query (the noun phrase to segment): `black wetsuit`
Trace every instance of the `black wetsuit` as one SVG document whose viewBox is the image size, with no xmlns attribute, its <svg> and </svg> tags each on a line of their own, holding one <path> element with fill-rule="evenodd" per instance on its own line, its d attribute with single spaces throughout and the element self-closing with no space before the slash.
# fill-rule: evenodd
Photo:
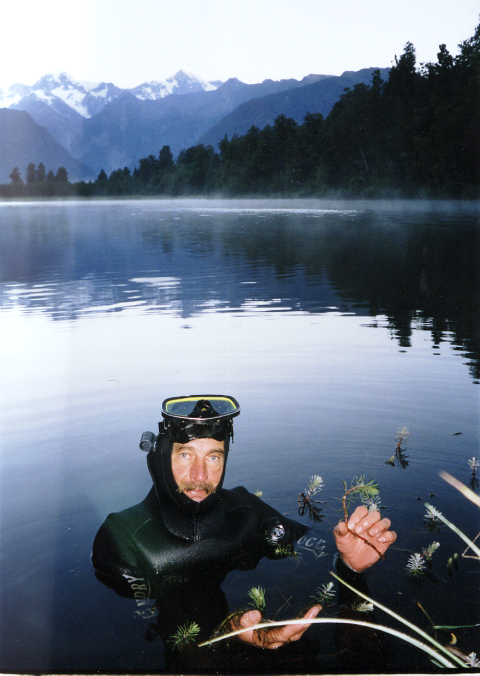
<svg viewBox="0 0 480 676">
<path fill-rule="evenodd" d="M 159 634 L 165 646 L 166 667 L 169 672 L 208 672 L 229 673 L 253 669 L 253 663 L 260 673 L 275 671 L 277 658 L 271 651 L 259 651 L 244 644 L 221 642 L 208 651 L 194 647 L 182 652 L 171 649 L 171 637 L 179 627 L 195 621 L 201 631 L 194 643 L 209 639 L 213 631 L 228 617 L 229 609 L 221 584 L 231 570 L 253 570 L 262 558 L 278 559 L 287 557 L 297 540 L 308 530 L 306 526 L 287 518 L 242 487 L 226 490 L 222 488 L 223 476 L 215 493 L 198 503 L 179 493 L 171 471 L 171 441 L 162 437 L 147 459 L 154 486 L 145 499 L 139 504 L 108 516 L 98 532 L 93 545 L 92 561 L 99 580 L 122 596 L 136 599 L 140 616 L 156 619 L 146 632 L 145 639 Z M 296 671 L 312 672 L 316 664 L 304 655 L 306 643 L 305 639 L 281 650 L 284 660 L 290 655 Z M 364 583 L 364 576 L 353 573 L 340 562 L 342 575 L 357 586 Z"/>
<path fill-rule="evenodd" d="M 123 596 L 134 596 L 139 587 L 132 587 L 131 578 L 142 579 L 147 586 L 148 598 L 155 598 L 175 580 L 184 582 L 195 580 L 197 584 L 204 578 L 210 585 L 219 585 L 229 571 L 254 569 L 262 557 L 283 558 L 291 546 L 308 530 L 305 526 L 285 517 L 241 486 L 231 490 L 220 490 L 214 506 L 209 512 L 209 536 L 203 537 L 195 532 L 195 515 L 190 515 L 193 536 L 189 539 L 172 533 L 166 525 L 154 487 L 141 503 L 117 513 L 110 514 L 98 532 L 93 547 L 92 561 L 99 579 Z"/>
<path fill-rule="evenodd" d="M 207 640 L 229 614 L 228 603 L 220 585 L 230 570 L 252 570 L 264 556 L 272 559 L 283 558 L 308 528 L 285 517 L 242 487 L 229 490 L 221 489 L 213 506 L 200 519 L 199 529 L 195 528 L 196 514 L 180 515 L 185 537 L 174 534 L 166 525 L 161 505 L 154 487 L 141 503 L 117 513 L 110 514 L 100 528 L 94 541 L 92 559 L 97 578 L 120 595 L 136 599 L 138 616 L 157 620 L 150 625 L 145 638 L 158 634 L 163 640 L 168 669 L 172 672 L 191 671 L 193 663 L 197 672 L 220 668 L 225 673 L 233 657 L 232 650 L 218 643 L 213 650 L 196 650 L 194 657 L 187 651 L 170 651 L 170 638 L 180 626 L 195 622 L 201 629 L 196 641 Z M 235 654 L 241 649 L 243 660 L 248 648 L 238 645 Z M 176 510 L 168 512 L 170 517 L 178 518 Z"/>
</svg>

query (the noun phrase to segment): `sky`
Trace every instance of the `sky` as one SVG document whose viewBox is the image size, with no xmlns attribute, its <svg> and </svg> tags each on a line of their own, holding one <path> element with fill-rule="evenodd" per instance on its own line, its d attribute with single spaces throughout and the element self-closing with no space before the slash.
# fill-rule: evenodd
<svg viewBox="0 0 480 676">
<path fill-rule="evenodd" d="M 477 0 L 83 0 L 23 0 L 2 6 L 2 39 L 0 43 L 0 87 L 4 88 L 16 82 L 31 85 L 46 73 L 66 71 L 75 79 L 91 82 L 112 82 L 123 89 L 154 80 L 163 80 L 181 70 L 208 80 L 226 80 L 233 76 L 246 83 L 260 82 L 266 79 L 301 78 L 311 73 L 339 75 L 346 70 L 357 70 L 368 67 L 390 67 L 409 40 L 416 47 L 417 63 L 436 61 L 439 44 L 444 43 L 453 55 L 458 54 L 457 44 L 471 37 L 479 22 L 480 4 Z"/>
</svg>

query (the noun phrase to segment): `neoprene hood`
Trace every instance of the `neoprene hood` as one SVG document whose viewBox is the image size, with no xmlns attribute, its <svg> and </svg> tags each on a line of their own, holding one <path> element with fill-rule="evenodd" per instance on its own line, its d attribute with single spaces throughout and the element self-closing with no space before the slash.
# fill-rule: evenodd
<svg viewBox="0 0 480 676">
<path fill-rule="evenodd" d="M 171 532 L 185 539 L 203 539 L 219 526 L 216 506 L 219 499 L 224 479 L 230 442 L 233 437 L 233 417 L 240 414 L 240 406 L 234 397 L 219 395 L 191 395 L 187 397 L 177 397 L 164 400 L 162 407 L 163 422 L 159 422 L 159 433 L 157 437 L 151 433 L 143 433 L 140 445 L 141 450 L 148 451 L 147 462 L 165 523 Z M 224 442 L 224 463 L 222 475 L 214 493 L 209 495 L 200 502 L 192 501 L 185 493 L 180 493 L 172 472 L 171 459 L 173 444 L 177 442 L 184 444 L 196 438 L 211 438 Z"/>
</svg>

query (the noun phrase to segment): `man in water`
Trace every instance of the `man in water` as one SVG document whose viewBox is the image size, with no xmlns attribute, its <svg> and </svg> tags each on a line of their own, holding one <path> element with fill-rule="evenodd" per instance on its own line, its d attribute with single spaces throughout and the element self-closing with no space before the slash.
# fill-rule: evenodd
<svg viewBox="0 0 480 676">
<path fill-rule="evenodd" d="M 200 625 L 206 637 L 228 616 L 228 607 L 220 585 L 231 570 L 252 570 L 264 556 L 273 559 L 285 558 L 293 549 L 294 543 L 309 529 L 305 526 L 285 517 L 241 486 L 228 491 L 222 488 L 230 444 L 233 434 L 233 418 L 241 412 L 238 403 L 233 397 L 212 395 L 169 398 L 162 403 L 163 422 L 159 423 L 159 434 L 145 433 L 142 437 L 141 448 L 148 451 L 147 462 L 154 486 L 143 502 L 118 513 L 109 515 L 95 538 L 92 559 L 98 579 L 121 595 L 140 599 L 157 599 L 159 632 L 162 637 L 171 635 L 172 627 L 183 625 L 188 615 Z M 388 519 L 382 519 L 377 511 L 370 512 L 364 507 L 358 507 L 346 523 L 342 520 L 333 531 L 339 554 L 336 565 L 342 576 L 354 580 L 382 556 L 396 538 Z M 259 610 L 251 610 L 230 619 L 228 629 L 247 629 L 237 637 L 246 644 L 273 649 L 298 640 L 310 624 L 289 625 L 261 632 L 250 629 L 262 619 Z M 321 605 L 314 605 L 304 615 L 304 619 L 313 619 L 321 610 Z"/>
</svg>

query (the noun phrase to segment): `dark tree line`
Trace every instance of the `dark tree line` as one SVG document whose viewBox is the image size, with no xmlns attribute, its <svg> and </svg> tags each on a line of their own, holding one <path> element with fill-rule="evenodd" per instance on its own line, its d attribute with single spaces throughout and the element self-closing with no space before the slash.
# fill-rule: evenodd
<svg viewBox="0 0 480 676">
<path fill-rule="evenodd" d="M 44 164 L 41 161 L 36 168 L 34 163 L 29 163 L 26 169 L 25 176 L 25 180 L 23 180 L 19 168 L 15 166 L 9 176 L 11 183 L 0 185 L 0 197 L 36 197 L 67 196 L 76 194 L 76 186 L 68 182 L 68 173 L 65 167 L 60 166 L 55 174 L 51 169 L 47 172 Z"/>
<path fill-rule="evenodd" d="M 229 196 L 253 195 L 310 196 L 335 195 L 352 196 L 480 197 L 480 24 L 473 37 L 460 44 L 458 56 L 453 57 L 442 43 L 439 48 L 438 61 L 417 66 L 414 46 L 408 42 L 401 57 L 396 57 L 387 81 L 382 81 L 379 70 L 375 72 L 370 86 L 360 84 L 346 90 L 325 119 L 320 113 L 306 115 L 301 125 L 283 115 L 261 130 L 253 125 L 245 135 L 221 139 L 217 153 L 212 146 L 197 145 L 181 151 L 175 161 L 169 146 L 164 146 L 157 157 L 153 155 L 141 159 L 132 173 L 127 167 L 112 172 L 109 177 L 102 169 L 96 181 L 75 183 L 72 189 L 79 196 L 152 195 L 179 196 L 215 194 Z M 32 169 L 37 179 L 29 184 L 27 168 L 27 189 L 38 183 L 38 170 Z"/>
<path fill-rule="evenodd" d="M 158 158 L 151 156 L 142 159 L 132 175 L 127 169 L 114 171 L 109 177 L 101 174 L 95 183 L 86 186 L 87 193 L 95 194 L 228 195 L 327 195 L 463 197 L 480 197 L 480 24 L 473 37 L 461 43 L 458 56 L 454 57 L 440 44 L 437 62 L 417 66 L 414 46 L 408 42 L 401 57 L 397 57 L 386 82 L 381 79 L 379 71 L 375 72 L 370 86 L 359 84 L 345 91 L 326 119 L 320 114 L 307 114 L 301 125 L 281 114 L 271 125 L 261 130 L 253 126 L 242 136 L 225 137 L 219 144 L 218 154 L 211 146 L 198 145 L 182 151 L 175 162 L 168 146 L 163 147 Z"/>
</svg>

